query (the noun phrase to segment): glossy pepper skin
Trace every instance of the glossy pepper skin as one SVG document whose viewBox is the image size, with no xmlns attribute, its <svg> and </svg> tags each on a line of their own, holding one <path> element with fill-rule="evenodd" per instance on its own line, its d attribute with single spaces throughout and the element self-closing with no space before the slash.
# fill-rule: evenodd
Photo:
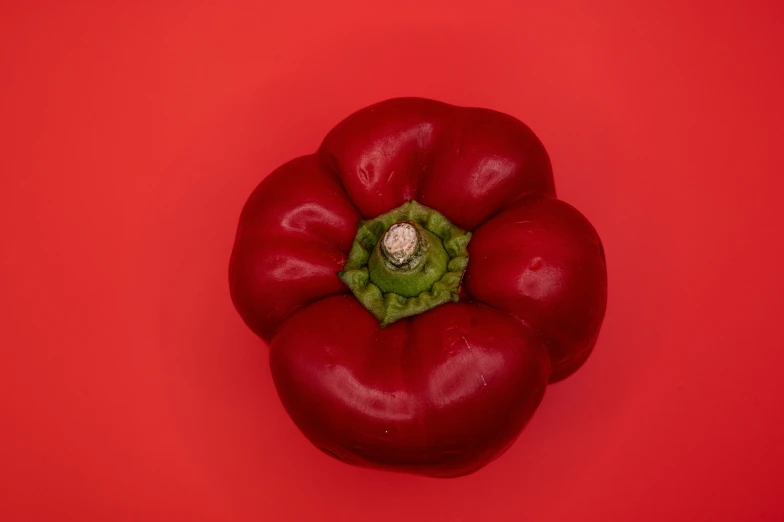
<svg viewBox="0 0 784 522">
<path fill-rule="evenodd" d="M 473 473 L 499 456 L 512 444 L 540 404 L 547 384 L 568 377 L 587 359 L 596 341 L 605 312 L 607 296 L 607 275 L 603 247 L 595 229 L 576 209 L 556 198 L 550 160 L 541 142 L 525 124 L 510 116 L 487 109 L 459 107 L 421 98 L 397 98 L 356 111 L 330 131 L 316 153 L 294 159 L 265 178 L 248 199 L 241 215 L 229 269 L 232 300 L 246 324 L 270 345 L 270 363 L 274 383 L 284 407 L 304 435 L 322 451 L 351 464 L 439 477 L 453 477 Z M 440 213 L 471 236 L 459 300 L 382 326 L 337 275 L 345 265 L 360 221 L 372 219 L 412 200 Z"/>
</svg>

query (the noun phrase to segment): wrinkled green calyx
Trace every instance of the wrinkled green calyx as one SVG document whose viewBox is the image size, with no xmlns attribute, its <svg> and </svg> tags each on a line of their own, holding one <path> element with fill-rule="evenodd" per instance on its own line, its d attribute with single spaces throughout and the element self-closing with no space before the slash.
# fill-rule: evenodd
<svg viewBox="0 0 784 522">
<path fill-rule="evenodd" d="M 360 222 L 348 259 L 338 276 L 351 290 L 356 298 L 385 326 L 403 318 L 419 314 L 445 303 L 458 300 L 458 292 L 468 261 L 467 247 L 472 234 L 457 227 L 441 214 L 414 201 L 410 201 L 397 208 L 370 220 Z M 418 234 L 418 244 L 416 252 L 411 261 L 399 266 L 394 263 L 380 243 L 392 225 L 406 222 L 414 226 Z"/>
</svg>

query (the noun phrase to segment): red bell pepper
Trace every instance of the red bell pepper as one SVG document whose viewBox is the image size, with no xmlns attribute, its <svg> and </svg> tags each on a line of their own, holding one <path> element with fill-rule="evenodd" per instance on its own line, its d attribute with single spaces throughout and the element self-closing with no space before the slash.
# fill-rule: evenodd
<svg viewBox="0 0 784 522">
<path fill-rule="evenodd" d="M 232 300 L 245 323 L 270 345 L 270 368 L 281 402 L 304 436 L 326 453 L 351 464 L 443 477 L 472 473 L 502 454 L 513 443 L 540 403 L 547 384 L 569 376 L 588 358 L 596 340 L 606 309 L 607 279 L 603 246 L 594 228 L 576 209 L 556 198 L 550 160 L 541 142 L 525 124 L 510 116 L 487 109 L 459 107 L 420 98 L 400 98 L 378 103 L 350 115 L 330 131 L 316 153 L 291 160 L 264 179 L 248 199 L 241 215 L 229 269 Z"/>
</svg>

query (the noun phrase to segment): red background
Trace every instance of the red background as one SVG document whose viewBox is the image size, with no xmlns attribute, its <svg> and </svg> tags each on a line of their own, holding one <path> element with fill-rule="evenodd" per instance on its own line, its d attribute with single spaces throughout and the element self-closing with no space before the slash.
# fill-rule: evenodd
<svg viewBox="0 0 784 522">
<path fill-rule="evenodd" d="M 784 521 L 784 383 L 782 214 L 784 13 L 781 2 L 577 2 L 419 1 L 382 6 L 373 2 L 19 2 L 0 13 L 1 186 L 0 519 L 4 521 L 393 521 Z M 609 309 L 595 354 L 579 373 L 549 389 L 533 421 L 507 455 L 474 475 L 457 480 L 438 480 L 352 468 L 326 457 L 301 437 L 277 400 L 267 365 L 267 348 L 246 329 L 228 299 L 227 262 L 241 205 L 262 176 L 287 159 L 313 150 L 330 127 L 355 108 L 402 94 L 506 111 L 529 123 L 551 152 L 560 196 L 581 210 L 599 230 L 607 251 L 610 282 Z"/>
</svg>

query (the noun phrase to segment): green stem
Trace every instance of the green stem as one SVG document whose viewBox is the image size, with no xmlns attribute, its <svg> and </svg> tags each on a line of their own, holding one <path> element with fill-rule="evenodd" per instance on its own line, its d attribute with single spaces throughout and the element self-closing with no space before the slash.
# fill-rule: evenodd
<svg viewBox="0 0 784 522">
<path fill-rule="evenodd" d="M 348 259 L 338 276 L 352 291 L 355 296 L 384 326 L 403 318 L 419 314 L 450 301 L 457 301 L 459 289 L 468 260 L 467 245 L 472 235 L 453 225 L 441 214 L 414 201 L 410 201 L 400 207 L 370 220 L 361 222 Z"/>
</svg>

